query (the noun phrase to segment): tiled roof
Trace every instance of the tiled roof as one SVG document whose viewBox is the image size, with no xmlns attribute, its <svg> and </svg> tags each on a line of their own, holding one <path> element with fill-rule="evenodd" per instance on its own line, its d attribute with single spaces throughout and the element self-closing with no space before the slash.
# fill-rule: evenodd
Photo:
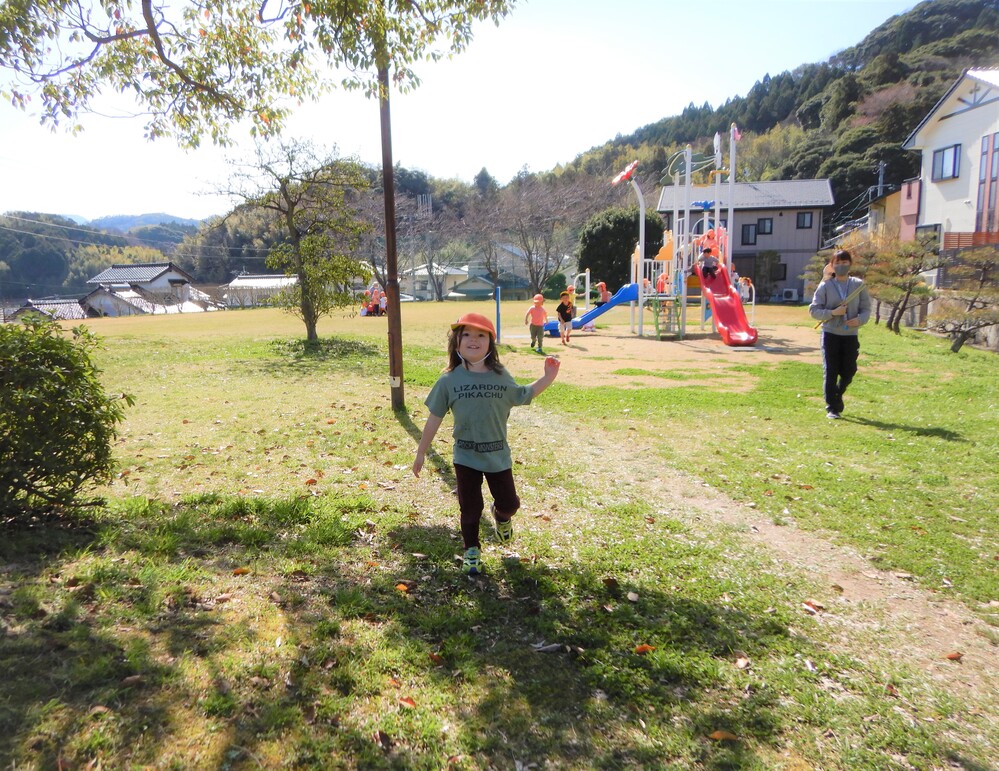
<svg viewBox="0 0 999 771">
<path fill-rule="evenodd" d="M 258 274 L 254 275 L 247 274 L 238 276 L 229 283 L 228 287 L 236 288 L 240 287 L 251 288 L 278 288 L 296 284 L 298 280 L 298 276 L 288 276 L 284 274 Z"/>
<path fill-rule="evenodd" d="M 711 185 L 691 185 L 690 201 L 718 201 L 723 212 L 728 209 L 730 197 L 734 202 L 733 208 L 737 210 L 756 209 L 795 209 L 832 206 L 834 201 L 831 185 L 828 179 L 812 180 L 787 180 L 745 183 L 736 183 L 730 196 L 729 185 L 724 182 L 718 187 Z M 683 187 L 667 186 L 662 189 L 657 210 L 661 212 L 671 212 L 674 206 L 674 195 L 683 196 Z M 684 201 L 680 199 L 681 209 Z"/>
<path fill-rule="evenodd" d="M 171 263 L 129 264 L 113 265 L 87 281 L 88 284 L 117 284 L 147 283 L 154 280 L 166 272 L 171 270 L 191 281 L 192 277 L 184 271 Z"/>
<path fill-rule="evenodd" d="M 19 315 L 31 311 L 35 311 L 56 319 L 67 320 L 76 320 L 88 318 L 86 311 L 81 305 L 79 300 L 73 299 L 43 299 L 39 300 L 29 300 L 14 313 Z"/>
</svg>

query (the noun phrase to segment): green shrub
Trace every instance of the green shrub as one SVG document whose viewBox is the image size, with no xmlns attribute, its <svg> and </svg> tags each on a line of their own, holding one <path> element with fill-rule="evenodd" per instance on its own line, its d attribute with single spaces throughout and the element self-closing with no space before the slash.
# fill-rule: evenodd
<svg viewBox="0 0 999 771">
<path fill-rule="evenodd" d="M 134 403 L 130 395 L 106 396 L 89 353 L 98 346 L 97 337 L 82 327 L 74 329 L 70 340 L 56 322 L 32 314 L 21 324 L 0 324 L 0 514 L 14 516 L 47 508 L 73 508 L 91 503 L 81 497 L 86 487 L 109 482 L 113 472 L 112 444 L 117 435 L 116 427 L 124 418 L 124 406 Z"/>
</svg>

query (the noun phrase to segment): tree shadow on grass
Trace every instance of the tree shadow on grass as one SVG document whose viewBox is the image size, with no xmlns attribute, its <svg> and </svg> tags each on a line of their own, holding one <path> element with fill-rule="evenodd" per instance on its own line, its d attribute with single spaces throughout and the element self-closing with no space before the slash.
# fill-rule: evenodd
<svg viewBox="0 0 999 771">
<path fill-rule="evenodd" d="M 554 569 L 534 560 L 507 560 L 491 572 L 473 580 L 444 565 L 431 586 L 419 587 L 390 620 L 404 634 L 417 636 L 427 646 L 428 660 L 441 660 L 432 673 L 446 683 L 463 676 L 485 689 L 467 706 L 468 716 L 461 727 L 465 741 L 495 764 L 523 753 L 524 762 L 544 759 L 558 767 L 588 762 L 594 767 L 651 766 L 666 762 L 661 747 L 680 720 L 689 743 L 700 748 L 696 763 L 750 765 L 755 754 L 742 742 L 710 742 L 705 737 L 722 728 L 741 738 L 776 744 L 782 727 L 774 694 L 760 692 L 723 714 L 710 692 L 721 685 L 718 668 L 731 666 L 735 651 L 750 644 L 783 648 L 789 631 L 771 618 L 643 587 L 636 603 L 627 599 L 630 588 L 624 580 L 618 586 L 578 562 L 567 570 Z M 414 525 L 391 533 L 403 553 L 417 546 L 447 551 L 449 535 Z M 498 725 L 517 734 L 503 737 L 495 729 Z M 410 566 L 415 573 L 427 571 L 422 562 Z M 642 739 L 624 739 L 636 731 L 646 734 Z M 570 585 L 572 600 L 560 594 Z"/>
<path fill-rule="evenodd" d="M 791 655 L 820 660 L 823 654 L 774 616 L 698 599 L 666 584 L 683 580 L 663 564 L 659 585 L 631 584 L 624 573 L 615 582 L 581 558 L 556 569 L 535 558 L 503 560 L 487 546 L 487 575 L 470 579 L 457 569 L 460 541 L 455 528 L 404 523 L 382 532 L 363 510 L 341 524 L 325 520 L 288 538 L 297 517 L 317 516 L 316 501 L 221 500 L 221 511 L 206 511 L 212 500 L 193 499 L 170 511 L 175 524 L 163 525 L 151 508 L 125 533 L 98 529 L 77 545 L 113 544 L 102 574 L 75 581 L 50 552 L 36 560 L 72 589 L 62 609 L 0 641 L 0 664 L 10 673 L 0 709 L 0 754 L 54 768 L 69 745 L 74 763 L 106 756 L 139 764 L 157 761 L 193 729 L 206 746 L 206 768 L 260 766 L 279 744 L 282 761 L 302 767 L 408 768 L 441 766 L 457 745 L 477 767 L 512 767 L 518 761 L 562 767 L 759 767 L 782 749 L 788 733 L 799 729 L 785 702 L 789 695 L 755 677 L 732 677 L 736 650 L 747 650 L 760 668 L 771 659 L 778 666 Z M 433 708 L 419 703 L 411 713 L 396 703 L 407 694 L 395 675 L 460 699 L 456 719 L 445 737 Z M 155 585 L 128 571 L 155 560 L 182 577 Z M 229 584 L 243 587 L 231 600 L 249 607 L 233 618 L 222 600 Z M 364 556 L 367 544 L 375 555 L 390 549 L 392 569 Z M 113 573 L 123 554 L 140 555 L 123 574 Z M 262 573 L 235 577 L 233 567 L 258 564 Z M 708 739 L 721 729 L 740 741 Z"/>
<path fill-rule="evenodd" d="M 165 671 L 140 645 L 126 650 L 112 635 L 93 623 L 91 614 L 96 592 L 95 585 L 61 573 L 60 566 L 66 556 L 91 550 L 100 539 L 101 525 L 88 518 L 51 515 L 5 525 L 0 532 L 0 669 L 4 676 L 0 704 L 0 758 L 25 759 L 25 750 L 40 768 L 60 767 L 63 750 L 72 737 L 85 736 L 97 746 L 108 724 L 114 723 L 120 742 L 138 744 L 146 729 L 143 723 L 119 724 L 114 714 L 127 705 L 141 704 L 144 717 L 151 725 L 166 722 L 167 706 L 146 700 L 142 693 L 146 684 L 165 675 Z M 57 601 L 34 588 L 39 582 L 60 587 Z"/>
</svg>

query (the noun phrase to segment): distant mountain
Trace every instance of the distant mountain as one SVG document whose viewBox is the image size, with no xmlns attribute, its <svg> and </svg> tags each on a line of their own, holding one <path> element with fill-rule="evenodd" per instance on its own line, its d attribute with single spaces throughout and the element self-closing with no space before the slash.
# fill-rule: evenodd
<svg viewBox="0 0 999 771">
<path fill-rule="evenodd" d="M 112 230 L 126 233 L 134 228 L 146 226 L 175 224 L 185 226 L 196 226 L 200 224 L 201 220 L 173 216 L 163 213 L 149 213 L 137 215 L 117 215 L 104 217 L 92 220 L 88 224 L 92 227 L 107 230 Z"/>
</svg>

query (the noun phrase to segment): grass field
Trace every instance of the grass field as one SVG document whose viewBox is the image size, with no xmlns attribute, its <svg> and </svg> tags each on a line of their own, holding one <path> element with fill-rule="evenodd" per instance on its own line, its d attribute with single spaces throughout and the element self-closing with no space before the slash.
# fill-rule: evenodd
<svg viewBox="0 0 999 771">
<path fill-rule="evenodd" d="M 950 354 L 947 342 L 910 331 L 898 337 L 872 325 L 862 331 L 861 370 L 838 424 L 821 418 L 820 365 L 812 350 L 783 344 L 811 326 L 802 308 L 757 308 L 767 357 L 716 348 L 677 364 L 668 343 L 627 340 L 626 310 L 593 337 L 619 340 L 620 354 L 599 353 L 581 336 L 578 350 L 562 350 L 563 374 L 534 404 L 512 413 L 510 432 L 523 507 L 513 551 L 485 539 L 485 576 L 462 577 L 448 433 L 442 429 L 421 480 L 409 471 L 426 410 L 421 402 L 442 368 L 445 326 L 462 308 L 417 302 L 403 307 L 406 411 L 390 409 L 384 319 L 325 319 L 320 350 L 304 352 L 300 322 L 274 311 L 97 320 L 87 325 L 106 341 L 97 357 L 107 389 L 136 395 L 115 451 L 121 467 L 103 508 L 82 521 L 53 520 L 8 530 L 0 547 L 0 665 L 6 677 L 0 701 L 0 760 L 9 768 L 506 768 L 989 769 L 999 755 L 996 646 L 999 641 L 999 358 L 976 349 Z M 523 303 L 503 305 L 501 356 L 522 383 L 538 377 L 541 364 L 522 336 Z M 840 559 L 856 559 L 888 589 L 882 598 L 853 597 L 828 579 Z M 894 605 L 929 607 L 932 619 L 898 625 Z M 753 533 L 763 528 L 776 541 L 773 550 Z M 816 547 L 813 563 L 794 543 Z M 592 374 L 571 376 L 586 361 Z"/>
</svg>

